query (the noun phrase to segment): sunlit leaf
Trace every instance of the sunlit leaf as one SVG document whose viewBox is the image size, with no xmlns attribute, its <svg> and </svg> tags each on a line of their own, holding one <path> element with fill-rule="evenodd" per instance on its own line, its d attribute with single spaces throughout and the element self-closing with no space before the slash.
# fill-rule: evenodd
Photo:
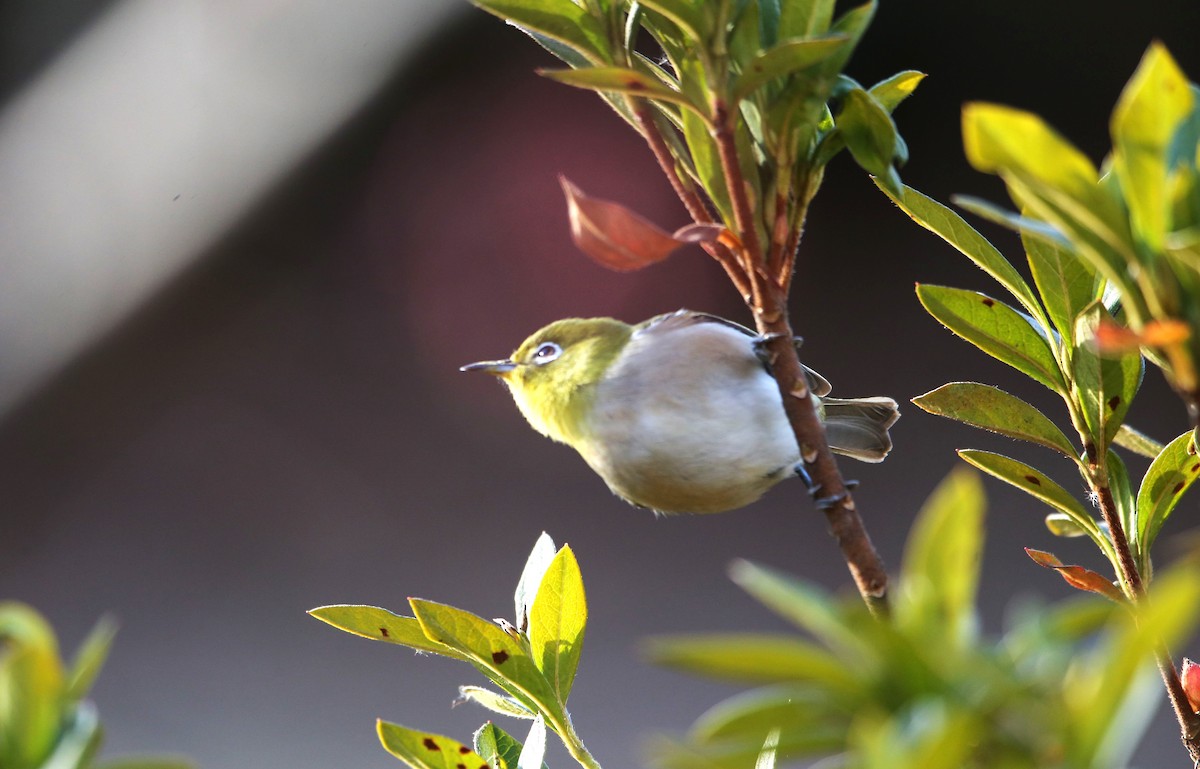
<svg viewBox="0 0 1200 769">
<path fill-rule="evenodd" d="M 1134 232 L 1151 252 L 1161 252 L 1170 221 L 1168 178 L 1172 169 L 1168 166 L 1169 149 L 1179 126 L 1193 111 L 1193 97 L 1187 78 L 1161 43 L 1155 42 L 1148 49 L 1134 75 L 1124 89 L 1112 116 L 1111 129 L 1114 144 L 1113 167 L 1123 190 Z"/>
<path fill-rule="evenodd" d="M 854 88 L 844 97 L 841 110 L 836 117 L 836 124 L 856 162 L 865 170 L 874 175 L 887 187 L 888 172 L 897 153 L 897 129 L 888 112 L 864 90 Z M 899 195 L 899 190 L 892 187 L 891 192 Z"/>
<path fill-rule="evenodd" d="M 459 690 L 462 700 L 472 701 L 491 711 L 516 718 L 531 719 L 536 715 L 525 706 L 525 705 L 511 697 L 477 686 L 460 686 Z"/>
<path fill-rule="evenodd" d="M 1200 461 L 1190 429 L 1171 441 L 1151 464 L 1142 481 L 1137 497 L 1138 540 L 1142 551 L 1148 554 L 1162 527 L 1177 505 L 1182 496 L 1200 475 Z"/>
<path fill-rule="evenodd" d="M 1083 536 L 1088 534 L 1087 530 L 1080 526 L 1076 519 L 1063 513 L 1059 512 L 1049 514 L 1045 517 L 1044 521 L 1047 528 L 1052 534 L 1059 537 L 1068 538 Z"/>
<path fill-rule="evenodd" d="M 836 0 L 788 0 L 781 4 L 780 23 L 780 39 L 807 38 L 824 34 L 830 26 Z"/>
<path fill-rule="evenodd" d="M 384 749 L 414 769 L 463 769 L 484 769 L 488 764 L 470 747 L 443 735 L 410 729 L 397 724 L 379 720 L 377 724 L 377 733 Z"/>
<path fill-rule="evenodd" d="M 953 382 L 917 397 L 911 401 L 927 412 L 958 420 L 977 427 L 1014 438 L 1039 444 L 1055 450 L 1074 460 L 1077 451 L 1058 427 L 1033 406 L 1020 399 L 993 386 L 970 382 Z"/>
<path fill-rule="evenodd" d="M 587 621 L 587 607 L 582 576 L 573 552 L 569 546 L 563 546 L 545 572 L 530 610 L 528 636 L 533 659 L 551 685 L 561 703 L 567 701 L 579 662 Z"/>
<path fill-rule="evenodd" d="M 542 769 L 545 753 L 547 732 L 544 720 L 540 714 L 534 719 L 519 756 L 517 765 L 517 769 Z"/>
<path fill-rule="evenodd" d="M 0 758 L 7 764 L 20 767 L 41 765 L 59 736 L 59 729 L 65 718 L 63 696 L 66 685 L 65 674 L 58 653 L 57 640 L 50 626 L 42 616 L 29 606 L 18 602 L 0 601 L 0 668 Z"/>
<path fill-rule="evenodd" d="M 536 665 L 523 644 L 496 625 L 473 614 L 448 605 L 412 598 L 409 602 L 427 637 L 459 651 L 495 683 L 522 702 L 526 707 L 559 716 L 563 713 L 553 689 Z"/>
<path fill-rule="evenodd" d="M 406 646 L 421 652 L 427 652 L 462 659 L 462 655 L 447 646 L 429 640 L 415 618 L 398 615 L 382 608 L 362 605 L 333 605 L 316 608 L 307 612 L 313 617 L 342 630 L 366 638 Z"/>
<path fill-rule="evenodd" d="M 926 76 L 925 74 L 914 70 L 904 70 L 868 88 L 868 92 L 889 114 L 913 93 L 917 87 Z"/>
<path fill-rule="evenodd" d="M 958 289 L 923 284 L 917 286 L 917 294 L 924 307 L 940 322 L 955 333 L 999 360 L 1010 365 L 1056 392 L 1063 392 L 1066 388 L 1047 339 L 1036 330 L 1032 322 L 1007 305 L 981 293 Z"/>
<path fill-rule="evenodd" d="M 546 571 L 555 557 L 557 550 L 552 539 L 544 530 L 538 538 L 526 561 L 514 595 L 516 625 L 523 632 L 528 629 L 529 609 L 533 602 L 539 586 Z"/>
<path fill-rule="evenodd" d="M 802 685 L 780 684 L 752 689 L 732 696 L 711 707 L 697 719 L 690 732 L 690 737 L 700 743 L 710 743 L 720 740 L 738 737 L 763 735 L 773 728 L 782 727 L 785 733 L 809 729 L 818 723 L 827 723 L 839 717 L 837 696 L 826 691 Z"/>
<path fill-rule="evenodd" d="M 607 37 L 600 23 L 582 8 L 570 0 L 470 0 L 476 5 L 510 23 L 539 33 L 568 45 L 586 55 L 593 61 L 599 63 L 611 60 Z"/>
</svg>

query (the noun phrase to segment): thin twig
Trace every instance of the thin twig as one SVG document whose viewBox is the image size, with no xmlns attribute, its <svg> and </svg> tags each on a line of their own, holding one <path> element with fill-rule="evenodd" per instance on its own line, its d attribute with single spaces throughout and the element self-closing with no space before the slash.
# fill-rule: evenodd
<svg viewBox="0 0 1200 769">
<path fill-rule="evenodd" d="M 714 111 L 715 137 L 739 233 L 743 240 L 743 264 L 750 277 L 754 296 L 751 308 L 758 332 L 764 337 L 768 363 L 780 389 L 784 407 L 812 481 L 820 489 L 821 507 L 862 597 L 874 615 L 888 615 L 886 570 L 868 535 L 832 454 L 793 341 L 793 335 L 786 310 L 787 294 L 783 286 L 767 279 L 760 240 L 738 161 L 735 141 L 724 108 L 719 103 Z M 795 247 L 784 256 L 790 270 Z"/>
<path fill-rule="evenodd" d="M 1181 731 L 1181 740 L 1195 763 L 1200 761 L 1200 717 L 1192 709 L 1183 688 L 1181 679 L 1169 651 L 1164 644 L 1158 644 L 1154 651 L 1155 660 Z M 1118 566 L 1123 583 L 1127 585 L 1135 606 L 1145 599 L 1145 586 L 1136 566 L 1127 538 L 1117 512 L 1117 508 L 1110 486 L 1106 483 L 1093 482 L 1102 515 L 1108 527 L 1118 558 Z"/>
</svg>

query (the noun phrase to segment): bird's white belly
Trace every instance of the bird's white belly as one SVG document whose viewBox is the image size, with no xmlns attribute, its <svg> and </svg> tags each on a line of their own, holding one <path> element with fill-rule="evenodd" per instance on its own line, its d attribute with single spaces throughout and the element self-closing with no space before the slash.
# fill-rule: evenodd
<svg viewBox="0 0 1200 769">
<path fill-rule="evenodd" d="M 654 361 L 634 349 L 597 387 L 589 424 L 597 439 L 581 454 L 617 494 L 637 504 L 664 512 L 720 512 L 750 504 L 777 482 L 792 475 L 800 454 L 786 418 L 777 386 L 752 353 L 747 336 L 709 323 L 692 331 L 673 333 L 680 343 L 665 357 L 661 346 L 656 346 Z M 696 366 L 697 359 L 707 361 L 703 368 Z"/>
</svg>

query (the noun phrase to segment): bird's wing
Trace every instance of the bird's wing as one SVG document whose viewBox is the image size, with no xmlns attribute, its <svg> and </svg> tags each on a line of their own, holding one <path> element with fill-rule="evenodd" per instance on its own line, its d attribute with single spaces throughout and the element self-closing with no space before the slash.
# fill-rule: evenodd
<svg viewBox="0 0 1200 769">
<path fill-rule="evenodd" d="M 655 316 L 635 327 L 634 334 L 660 334 L 705 323 L 717 323 L 738 331 L 748 337 L 751 341 L 760 337 L 757 333 L 742 325 L 716 315 L 683 309 Z M 824 397 L 832 391 L 832 386 L 822 375 L 807 366 L 803 366 L 807 376 L 809 386 L 816 397 Z M 802 341 L 798 336 L 795 340 L 795 344 L 798 349 Z"/>
</svg>

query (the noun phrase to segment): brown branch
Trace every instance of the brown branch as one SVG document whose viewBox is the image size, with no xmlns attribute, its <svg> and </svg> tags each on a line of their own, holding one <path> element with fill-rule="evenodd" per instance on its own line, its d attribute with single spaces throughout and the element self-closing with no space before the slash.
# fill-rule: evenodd
<svg viewBox="0 0 1200 769">
<path fill-rule="evenodd" d="M 868 535 L 830 449 L 795 346 L 787 314 L 787 293 L 785 287 L 766 278 L 764 258 L 755 221 L 738 160 L 734 137 L 723 105 L 717 104 L 715 110 L 715 137 L 739 233 L 743 240 L 742 263 L 751 280 L 753 299 L 751 308 L 758 332 L 762 335 L 768 362 L 781 392 L 784 408 L 795 435 L 801 456 L 814 484 L 820 488 L 821 505 L 832 535 L 837 542 L 862 597 L 874 615 L 888 615 L 886 570 Z M 794 258 L 794 248 L 783 257 L 790 264 Z M 795 226 L 797 242 L 802 221 Z"/>
<path fill-rule="evenodd" d="M 1162 644 L 1158 644 L 1154 650 L 1155 661 L 1165 686 L 1167 694 L 1181 731 L 1181 740 L 1195 763 L 1200 763 L 1200 716 L 1192 710 L 1181 681 L 1179 674 L 1168 649 Z M 1109 530 L 1118 559 L 1118 567 L 1123 581 L 1129 588 L 1135 607 L 1145 599 L 1146 594 L 1144 583 L 1137 569 L 1125 531 L 1117 513 L 1117 507 L 1108 483 L 1092 483 L 1096 490 L 1102 516 Z"/>
<path fill-rule="evenodd" d="M 651 108 L 645 100 L 630 98 L 629 103 L 637 120 L 643 136 L 672 187 L 694 221 L 698 223 L 713 223 L 713 218 L 703 200 L 694 188 L 679 177 L 673 156 L 656 124 Z M 749 301 L 751 296 L 750 280 L 733 252 L 720 241 L 700 244 L 723 268 L 744 300 Z"/>
</svg>

